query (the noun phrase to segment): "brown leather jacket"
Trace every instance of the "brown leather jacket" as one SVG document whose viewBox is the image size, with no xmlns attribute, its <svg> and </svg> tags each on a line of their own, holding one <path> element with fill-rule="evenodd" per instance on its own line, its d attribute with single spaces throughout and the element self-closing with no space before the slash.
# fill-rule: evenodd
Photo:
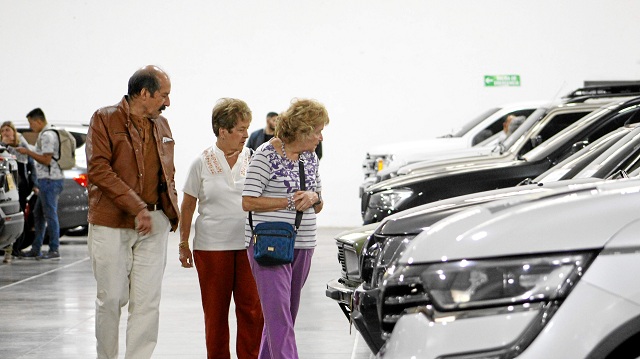
<svg viewBox="0 0 640 359">
<path fill-rule="evenodd" d="M 87 136 L 86 148 L 89 182 L 89 210 L 88 219 L 89 223 L 116 228 L 135 228 L 135 216 L 147 206 L 138 194 L 142 192 L 141 169 L 143 165 L 142 142 L 129 117 L 129 105 L 125 96 L 119 104 L 99 109 L 93 114 Z M 161 186 L 165 189 L 159 193 L 163 210 L 172 224 L 172 232 L 177 229 L 179 218 L 179 210 L 174 178 L 175 171 L 174 162 L 174 142 L 168 122 L 163 116 L 154 120 L 154 136 L 157 146 L 165 183 Z"/>
</svg>

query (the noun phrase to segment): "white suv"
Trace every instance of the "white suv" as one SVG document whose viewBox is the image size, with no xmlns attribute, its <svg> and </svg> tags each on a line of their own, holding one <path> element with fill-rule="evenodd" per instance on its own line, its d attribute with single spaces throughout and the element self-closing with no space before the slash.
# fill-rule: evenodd
<svg viewBox="0 0 640 359">
<path fill-rule="evenodd" d="M 368 150 L 363 163 L 363 170 L 365 178 L 374 176 L 380 171 L 390 167 L 397 168 L 403 165 L 424 159 L 428 155 L 436 153 L 472 147 L 484 141 L 489 137 L 497 134 L 503 130 L 503 123 L 509 115 L 522 116 L 528 116 L 537 108 L 547 103 L 545 102 L 526 102 L 509 104 L 495 108 L 491 108 L 465 124 L 451 133 L 437 138 L 427 138 L 423 140 L 382 145 L 377 146 Z M 493 148 L 497 140 L 485 142 L 482 144 Z"/>
<path fill-rule="evenodd" d="M 416 237 L 398 263 L 386 272 L 382 287 L 382 298 L 379 310 L 382 321 L 397 322 L 385 346 L 378 354 L 378 358 L 636 358 L 640 355 L 640 275 L 640 179 L 621 179 L 600 184 L 595 188 L 553 194 L 537 200 L 510 200 L 484 205 L 447 217 Z"/>
</svg>

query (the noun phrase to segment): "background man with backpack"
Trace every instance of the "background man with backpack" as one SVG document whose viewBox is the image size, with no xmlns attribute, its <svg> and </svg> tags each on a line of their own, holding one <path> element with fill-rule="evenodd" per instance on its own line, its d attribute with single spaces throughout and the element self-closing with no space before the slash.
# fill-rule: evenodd
<svg viewBox="0 0 640 359">
<path fill-rule="evenodd" d="M 38 197 L 33 211 L 35 226 L 35 237 L 30 251 L 22 253 L 22 258 L 33 259 L 60 259 L 59 248 L 59 235 L 60 231 L 57 213 L 57 209 L 59 196 L 63 189 L 64 176 L 62 170 L 53 154 L 57 154 L 60 159 L 60 138 L 58 134 L 47 121 L 44 113 L 39 107 L 26 114 L 31 129 L 38 134 L 35 151 L 22 147 L 15 148 L 19 153 L 28 155 L 36 161 L 36 168 L 38 179 L 38 187 L 33 188 Z M 41 250 L 46 230 L 49 235 L 49 251 L 43 254 Z"/>
</svg>

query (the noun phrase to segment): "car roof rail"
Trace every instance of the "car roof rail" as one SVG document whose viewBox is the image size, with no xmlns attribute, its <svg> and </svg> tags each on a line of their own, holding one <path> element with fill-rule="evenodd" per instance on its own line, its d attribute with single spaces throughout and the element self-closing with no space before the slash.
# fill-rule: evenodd
<svg viewBox="0 0 640 359">
<path fill-rule="evenodd" d="M 571 98 L 564 98 L 563 104 L 564 103 L 570 104 L 573 103 L 601 102 L 605 102 L 610 99 L 612 103 L 620 98 L 632 99 L 636 97 L 640 97 L 640 91 L 636 93 L 635 92 L 623 93 L 613 93 L 593 95 L 587 95 L 579 96 Z"/>
<path fill-rule="evenodd" d="M 590 86 L 579 88 L 561 97 L 567 99 L 570 98 L 575 98 L 585 96 L 617 95 L 627 94 L 626 95 L 638 93 L 636 94 L 640 94 L 640 81 L 635 81 L 631 82 L 626 82 L 617 84 L 613 84 Z"/>
</svg>

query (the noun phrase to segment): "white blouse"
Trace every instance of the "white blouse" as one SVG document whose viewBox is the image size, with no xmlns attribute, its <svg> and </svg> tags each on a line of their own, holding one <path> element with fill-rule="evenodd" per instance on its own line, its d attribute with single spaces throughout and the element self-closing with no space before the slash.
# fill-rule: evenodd
<svg viewBox="0 0 640 359">
<path fill-rule="evenodd" d="M 242 194 L 251 152 L 250 148 L 243 148 L 234 166 L 230 168 L 223 152 L 214 145 L 204 151 L 191 165 L 184 187 L 183 192 L 197 198 L 198 202 L 197 207 L 198 215 L 196 219 L 193 250 L 244 250 L 244 226 L 247 213 L 242 210 Z"/>
</svg>

